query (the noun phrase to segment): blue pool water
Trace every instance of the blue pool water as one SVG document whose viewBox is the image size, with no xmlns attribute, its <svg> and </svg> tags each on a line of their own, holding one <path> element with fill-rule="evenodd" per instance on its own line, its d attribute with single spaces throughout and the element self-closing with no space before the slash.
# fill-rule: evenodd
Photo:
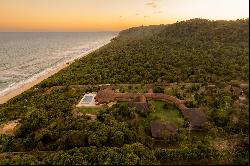
<svg viewBox="0 0 250 166">
<path fill-rule="evenodd" d="M 92 101 L 93 97 L 94 96 L 85 96 L 83 100 L 83 103 L 90 103 Z"/>
</svg>

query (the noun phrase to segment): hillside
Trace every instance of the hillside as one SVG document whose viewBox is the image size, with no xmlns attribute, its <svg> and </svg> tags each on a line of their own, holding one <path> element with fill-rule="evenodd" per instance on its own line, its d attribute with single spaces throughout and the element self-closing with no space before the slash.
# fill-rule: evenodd
<svg viewBox="0 0 250 166">
<path fill-rule="evenodd" d="M 248 25 L 249 20 L 225 21 L 212 21 L 201 19 L 194 19 L 170 25 L 165 25 L 144 27 L 132 28 L 121 32 L 119 36 L 113 40 L 110 44 L 75 63 L 46 82 L 44 86 L 61 85 L 113 83 L 153 83 L 192 82 L 205 83 L 228 82 L 232 80 L 240 80 L 247 83 L 248 77 L 248 72 L 249 68 L 248 63 L 249 32 Z"/>
<path fill-rule="evenodd" d="M 127 165 L 182 164 L 249 164 L 249 101 L 248 75 L 249 71 L 248 57 L 249 51 L 249 20 L 223 21 L 213 21 L 202 19 L 193 19 L 168 25 L 151 26 L 131 28 L 123 31 L 107 45 L 73 63 L 68 67 L 22 94 L 0 106 L 0 165 L 41 164 L 68 165 L 111 164 L 116 165 L 123 164 Z M 103 88 L 98 84 L 112 84 L 107 88 L 112 88 L 118 97 L 123 92 L 131 95 L 159 93 L 160 96 L 171 95 L 179 102 L 185 101 L 188 108 L 199 108 L 206 116 L 207 121 L 198 128 L 192 128 L 188 120 L 175 105 L 167 102 L 150 99 L 144 99 L 149 111 L 143 112 L 134 107 L 129 107 L 131 101 L 124 101 L 102 105 L 96 108 L 81 108 L 75 107 L 85 94 L 91 92 L 98 92 Z M 151 123 L 155 120 L 164 124 L 160 127 L 169 126 L 176 132 L 162 132 L 162 139 L 153 138 Z M 103 90 L 104 99 L 110 97 Z M 91 119 L 88 114 L 97 118 Z M 162 124 L 156 123 L 156 127 Z M 138 100 L 134 98 L 132 102 Z M 192 111 L 197 109 L 187 109 Z"/>
</svg>

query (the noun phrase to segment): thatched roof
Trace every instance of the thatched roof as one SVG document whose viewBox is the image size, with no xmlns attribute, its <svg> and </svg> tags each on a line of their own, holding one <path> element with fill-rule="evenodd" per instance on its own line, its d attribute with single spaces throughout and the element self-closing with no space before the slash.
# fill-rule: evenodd
<svg viewBox="0 0 250 166">
<path fill-rule="evenodd" d="M 243 90 L 239 87 L 235 86 L 231 86 L 231 88 L 230 88 L 233 93 L 238 96 L 242 95 L 243 94 Z"/>
<path fill-rule="evenodd" d="M 105 90 L 100 90 L 96 95 L 95 99 L 98 105 L 99 104 L 107 104 L 114 101 L 115 99 L 114 91 L 110 89 L 103 89 Z"/>
<path fill-rule="evenodd" d="M 207 123 L 207 118 L 205 113 L 198 108 L 188 108 L 183 111 L 182 112 L 184 117 L 187 118 L 190 123 L 190 125 L 194 128 L 200 128 L 206 121 Z"/>
<path fill-rule="evenodd" d="M 145 113 L 149 112 L 149 108 L 147 103 L 145 102 L 129 102 L 128 105 L 130 107 L 135 107 L 137 111 L 144 112 Z"/>
<path fill-rule="evenodd" d="M 145 102 L 143 103 L 147 102 L 147 100 L 145 96 L 143 95 L 142 94 L 139 98 L 140 102 Z"/>
<path fill-rule="evenodd" d="M 153 123 L 152 121 L 150 125 L 151 127 L 151 131 L 152 137 L 160 139 L 164 138 L 163 134 L 165 130 L 166 131 L 167 130 L 168 131 L 172 134 L 176 134 L 178 129 L 177 128 L 174 124 L 159 122 L 161 121 L 153 121 Z"/>
<path fill-rule="evenodd" d="M 185 100 L 181 100 L 177 98 L 174 96 L 167 95 L 162 93 L 143 93 L 145 94 L 137 93 L 115 93 L 109 86 L 109 88 L 101 90 L 98 92 L 95 98 L 97 104 L 107 104 L 111 102 L 118 101 L 131 101 L 135 99 L 135 98 L 139 98 L 140 102 L 138 102 L 130 103 L 129 106 L 134 107 L 136 107 L 137 110 L 145 112 L 149 111 L 148 106 L 146 101 L 148 97 L 149 98 L 169 102 L 173 102 L 181 111 L 183 115 L 190 123 L 190 124 L 193 128 L 197 128 L 201 127 L 203 123 L 207 121 L 206 113 L 202 112 L 199 108 L 187 108 L 185 104 L 186 102 Z"/>
</svg>

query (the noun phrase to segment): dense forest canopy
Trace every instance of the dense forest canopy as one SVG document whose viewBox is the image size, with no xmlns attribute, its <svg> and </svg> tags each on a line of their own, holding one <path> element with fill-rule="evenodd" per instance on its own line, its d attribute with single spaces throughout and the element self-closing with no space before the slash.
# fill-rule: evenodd
<svg viewBox="0 0 250 166">
<path fill-rule="evenodd" d="M 111 43 L 86 57 L 83 58 L 47 81 L 48 86 L 57 85 L 91 84 L 110 83 L 152 83 L 156 82 L 160 83 L 183 82 L 214 83 L 219 82 L 229 82 L 232 80 L 239 80 L 245 82 L 248 80 L 248 72 L 249 68 L 248 61 L 249 36 L 248 19 L 232 21 L 211 21 L 203 19 L 194 19 L 186 21 L 178 22 L 174 24 L 133 28 L 120 32 L 119 36 L 113 39 Z"/>
<path fill-rule="evenodd" d="M 249 164 L 249 102 L 248 78 L 249 70 L 248 58 L 249 50 L 249 19 L 244 19 L 233 21 L 212 21 L 204 19 L 193 19 L 168 25 L 146 26 L 132 28 L 123 31 L 107 45 L 76 61 L 68 67 L 15 98 L 0 106 L 0 164 L 24 165 L 29 164 L 58 164 L 62 165 L 91 164 L 137 165 L 170 164 Z M 148 100 L 149 112 L 144 114 L 134 108 L 129 107 L 127 102 L 119 102 L 111 106 L 105 105 L 95 111 L 76 107 L 84 94 L 90 92 L 97 92 L 100 88 L 99 84 L 110 83 L 118 87 L 119 92 L 145 93 L 148 83 L 152 83 L 152 91 L 156 93 L 163 93 L 187 100 L 187 107 L 200 107 L 209 119 L 199 130 L 189 130 L 188 121 L 180 114 L 175 106 L 161 101 Z M 159 140 L 152 138 L 150 124 L 154 120 L 163 120 L 178 124 L 178 132 L 170 139 Z M 17 120 L 21 124 L 13 134 L 1 134 L 3 126 Z M 92 121 L 85 113 L 95 112 L 97 120 Z M 234 89 L 242 90 L 243 88 L 244 95 L 239 97 Z"/>
</svg>

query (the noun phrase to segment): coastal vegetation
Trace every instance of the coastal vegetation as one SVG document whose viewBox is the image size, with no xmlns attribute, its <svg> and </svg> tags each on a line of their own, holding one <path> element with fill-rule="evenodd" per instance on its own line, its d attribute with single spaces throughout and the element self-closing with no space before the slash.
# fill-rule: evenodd
<svg viewBox="0 0 250 166">
<path fill-rule="evenodd" d="M 76 61 L 68 67 L 20 95 L 0 106 L 0 126 L 9 121 L 20 119 L 20 126 L 13 135 L 0 134 L 0 164 L 10 164 L 14 165 L 25 164 L 120 164 L 130 165 L 177 164 L 249 164 L 249 105 L 248 101 L 249 95 L 248 86 L 243 86 L 249 79 L 248 74 L 249 66 L 248 62 L 249 46 L 248 32 L 249 20 L 245 19 L 233 21 L 211 21 L 203 19 L 193 19 L 169 25 L 150 26 L 133 28 L 123 31 L 107 45 L 81 59 Z M 209 120 L 198 130 L 189 130 L 187 122 L 175 106 L 159 101 L 149 101 L 149 114 L 142 114 L 134 108 L 129 108 L 127 102 L 117 103 L 110 107 L 105 105 L 96 109 L 81 109 L 76 106 L 84 94 L 90 92 L 97 92 L 101 88 L 98 84 L 114 84 L 119 92 L 125 92 L 144 93 L 150 83 L 153 92 L 169 94 L 188 101 L 187 106 L 202 108 Z M 165 139 L 161 140 L 153 139 L 150 130 L 150 124 L 151 120 L 160 120 L 174 123 L 179 127 L 175 139 L 171 140 Z M 238 93 L 231 88 L 236 87 L 243 90 L 245 99 L 240 99 Z M 98 116 L 95 121 L 90 121 L 84 113 L 94 113 Z M 76 116 L 75 112 L 80 112 L 84 114 Z"/>
<path fill-rule="evenodd" d="M 96 51 L 76 62 L 66 69 L 41 84 L 42 87 L 61 85 L 96 84 L 109 83 L 170 83 L 174 82 L 211 83 L 227 83 L 233 80 L 247 81 L 249 68 L 248 63 L 248 33 L 248 19 L 233 21 L 211 21 L 203 19 L 191 19 L 193 20 L 184 21 L 169 25 L 165 25 L 133 28 L 121 32 L 119 37 L 113 39 L 110 44 Z"/>
</svg>

